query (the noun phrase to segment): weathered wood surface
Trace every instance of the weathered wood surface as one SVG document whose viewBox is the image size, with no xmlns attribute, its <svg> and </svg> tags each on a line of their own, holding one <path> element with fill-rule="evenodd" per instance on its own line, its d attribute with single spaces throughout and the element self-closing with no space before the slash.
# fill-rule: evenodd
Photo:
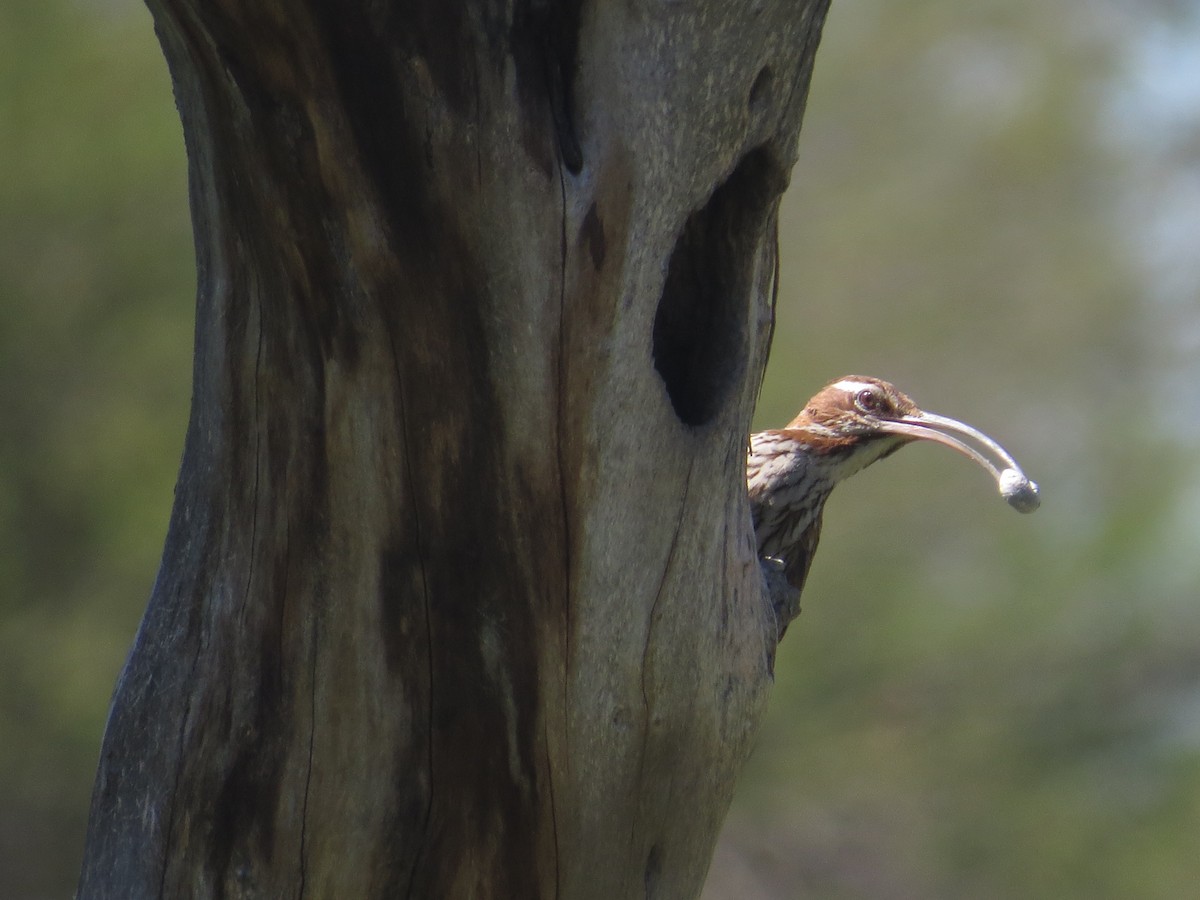
<svg viewBox="0 0 1200 900">
<path fill-rule="evenodd" d="M 176 89 L 188 149 L 199 275 L 193 411 L 160 575 L 115 698 L 97 778 L 79 897 L 688 898 L 698 893 L 725 810 L 765 702 L 776 630 L 753 554 L 744 480 L 745 438 L 770 339 L 776 202 L 788 179 L 825 2 L 400 3 L 257 0 L 150 0 Z"/>
</svg>

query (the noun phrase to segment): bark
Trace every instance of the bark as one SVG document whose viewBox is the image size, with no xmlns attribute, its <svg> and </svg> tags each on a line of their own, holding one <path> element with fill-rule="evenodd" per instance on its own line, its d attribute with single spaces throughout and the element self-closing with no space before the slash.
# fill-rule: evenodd
<svg viewBox="0 0 1200 900">
<path fill-rule="evenodd" d="M 160 575 L 115 696 L 94 793 L 79 897 L 274 897 L 687 898 L 699 893 L 722 818 L 766 700 L 777 629 L 753 549 L 744 478 L 746 435 L 770 340 L 777 201 L 787 182 L 826 1 L 373 3 L 308 0 L 150 0 L 184 126 L 199 269 L 192 415 Z"/>
</svg>

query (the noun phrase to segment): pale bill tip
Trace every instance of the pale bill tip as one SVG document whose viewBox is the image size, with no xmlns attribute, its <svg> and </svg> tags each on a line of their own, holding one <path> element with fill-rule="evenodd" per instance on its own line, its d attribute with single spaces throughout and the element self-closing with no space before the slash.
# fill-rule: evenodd
<svg viewBox="0 0 1200 900">
<path fill-rule="evenodd" d="M 1040 504 L 1039 488 L 1037 484 L 1027 478 L 1024 474 L 1013 468 L 1007 468 L 1001 472 L 999 479 L 999 488 L 1001 495 L 1013 508 L 1023 513 L 1030 513 L 1036 510 Z"/>
</svg>

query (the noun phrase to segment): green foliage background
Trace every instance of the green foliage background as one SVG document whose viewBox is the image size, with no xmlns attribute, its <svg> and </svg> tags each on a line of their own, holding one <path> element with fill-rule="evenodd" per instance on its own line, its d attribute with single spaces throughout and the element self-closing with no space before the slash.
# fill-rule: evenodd
<svg viewBox="0 0 1200 900">
<path fill-rule="evenodd" d="M 1001 438 L 1043 485 L 1045 507 L 1033 518 L 1016 516 L 969 463 L 931 446 L 910 449 L 838 489 L 799 619 L 782 648 L 771 712 L 732 813 L 706 897 L 1172 898 L 1193 895 L 1200 880 L 1200 471 L 1200 378 L 1200 16 L 1186 3 L 1109 0 L 838 0 L 827 24 L 793 183 L 783 210 L 783 279 L 777 335 L 757 424 L 780 424 L 825 379 L 853 372 L 889 377 L 932 410 L 962 417 Z M 148 14 L 134 0 L 0 0 L 0 830 L 0 897 L 67 897 L 75 884 L 88 796 L 109 694 L 149 592 L 165 530 L 187 413 L 194 289 L 182 139 Z"/>
</svg>

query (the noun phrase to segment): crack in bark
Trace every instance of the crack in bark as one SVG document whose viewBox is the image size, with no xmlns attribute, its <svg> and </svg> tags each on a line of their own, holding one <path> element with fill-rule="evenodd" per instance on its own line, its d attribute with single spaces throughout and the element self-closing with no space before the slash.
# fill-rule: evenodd
<svg viewBox="0 0 1200 900">
<path fill-rule="evenodd" d="M 566 699 L 570 681 L 572 623 L 571 606 L 571 532 L 564 458 L 565 428 L 565 415 L 567 399 L 566 370 L 566 289 L 568 252 L 566 182 L 560 153 L 558 167 L 560 195 L 560 238 L 556 421 L 556 458 L 562 526 L 563 595 L 562 600 L 563 644 L 563 740 L 568 751 L 563 756 L 569 762 L 569 722 Z M 553 787 L 553 762 L 547 747 L 547 765 L 550 784 L 552 823 L 555 849 L 555 898 L 561 894 L 559 837 Z"/>
<path fill-rule="evenodd" d="M 196 649 L 189 667 L 186 683 L 189 687 L 187 693 L 177 741 L 178 755 L 168 808 L 167 829 L 163 846 L 164 856 L 159 882 L 159 897 L 164 898 L 175 829 L 175 809 L 186 763 L 184 744 L 194 709 L 196 677 L 199 661 L 207 647 L 203 608 L 198 620 L 199 631 Z M 258 330 L 254 370 L 253 417 L 255 429 L 255 472 L 252 487 L 252 505 L 250 554 L 246 581 L 238 613 L 244 611 L 248 600 L 254 572 L 256 555 L 261 445 L 260 399 L 259 386 L 264 336 L 261 298 L 258 307 Z M 210 606 L 201 600 L 202 607 Z"/>
<path fill-rule="evenodd" d="M 668 554 L 660 581 L 650 608 L 647 626 L 646 640 L 643 648 L 640 684 L 646 723 L 639 755 L 638 772 L 638 785 L 642 784 L 645 776 L 644 768 L 650 729 L 650 703 L 646 685 L 646 670 L 652 642 L 656 612 L 664 591 L 667 579 L 673 563 L 684 518 L 683 512 L 686 507 L 694 465 L 694 458 L 689 464 L 680 501 L 680 509 Z M 632 847 L 635 830 L 638 824 L 636 820 L 631 824 L 630 841 Z"/>
<path fill-rule="evenodd" d="M 420 862 L 428 841 L 434 798 L 434 674 L 432 616 L 421 524 L 416 492 L 416 478 L 412 468 L 412 452 L 404 394 L 404 384 L 393 332 L 389 328 L 387 335 L 393 363 L 399 408 L 401 437 L 404 445 L 404 466 L 414 525 L 417 554 L 421 575 L 423 604 L 425 616 L 428 676 L 429 682 L 427 762 L 429 796 L 421 829 L 422 839 L 415 852 L 405 897 L 412 899 Z"/>
<path fill-rule="evenodd" d="M 553 768 L 553 762 L 550 751 L 548 736 L 545 732 L 543 738 L 544 751 L 546 755 L 548 789 L 550 798 L 550 807 L 552 831 L 554 839 L 555 889 L 554 896 L 555 900 L 561 896 L 561 878 L 560 851 Z"/>
<path fill-rule="evenodd" d="M 301 808 L 299 859 L 299 881 L 297 900 L 302 900 L 306 892 L 307 870 L 307 832 L 308 810 L 314 754 L 317 704 L 317 657 L 319 646 L 319 620 L 315 608 L 313 612 L 311 642 L 309 653 L 309 711 L 310 717 L 304 786 Z M 285 531 L 285 550 L 287 561 L 285 568 L 285 604 L 288 596 L 288 584 L 286 579 L 290 574 L 290 539 Z"/>
<path fill-rule="evenodd" d="M 307 817 L 313 766 L 315 739 L 317 700 L 317 660 L 319 645 L 319 621 L 314 614 L 312 642 L 310 653 L 310 718 L 304 790 L 301 811 L 301 824 L 299 856 L 300 876 L 297 900 L 303 900 L 306 890 L 307 868 Z"/>
<path fill-rule="evenodd" d="M 566 362 L 567 351 L 566 326 L 566 280 L 568 249 L 567 244 L 567 219 L 565 179 L 560 161 L 559 173 L 561 204 L 560 269 L 557 371 L 556 452 L 562 521 L 562 550 L 564 574 L 564 614 L 565 618 L 564 653 L 566 670 L 564 676 L 570 678 L 572 620 L 571 615 L 571 538 L 569 508 L 564 458 L 565 428 L 565 413 L 567 405 Z"/>
<path fill-rule="evenodd" d="M 253 381 L 254 386 L 253 399 L 253 414 L 255 441 L 254 450 L 254 475 L 251 494 L 251 532 L 249 546 L 250 555 L 245 584 L 239 609 L 239 617 L 244 613 L 250 596 L 257 555 L 257 531 L 259 507 L 259 490 L 262 448 L 262 430 L 260 396 L 260 376 L 262 361 L 264 337 L 263 318 L 263 304 L 261 296 L 258 303 L 258 332 Z"/>
<path fill-rule="evenodd" d="M 177 758 L 174 777 L 167 807 L 167 825 L 162 848 L 163 854 L 158 893 L 159 900 L 167 896 L 165 887 L 167 878 L 175 828 L 175 810 L 186 759 L 183 750 L 185 737 L 191 718 L 195 691 L 188 690 L 184 706 L 184 711 L 178 731 Z M 199 639 L 188 671 L 187 686 L 196 685 L 195 675 L 201 655 L 205 647 L 203 626 L 201 622 Z"/>
<path fill-rule="evenodd" d="M 476 191 L 482 191 L 482 143 L 481 126 L 482 92 L 479 71 L 479 61 L 478 56 L 472 56 L 472 78 L 475 97 L 475 118 L 476 128 L 475 143 L 476 183 Z"/>
</svg>

